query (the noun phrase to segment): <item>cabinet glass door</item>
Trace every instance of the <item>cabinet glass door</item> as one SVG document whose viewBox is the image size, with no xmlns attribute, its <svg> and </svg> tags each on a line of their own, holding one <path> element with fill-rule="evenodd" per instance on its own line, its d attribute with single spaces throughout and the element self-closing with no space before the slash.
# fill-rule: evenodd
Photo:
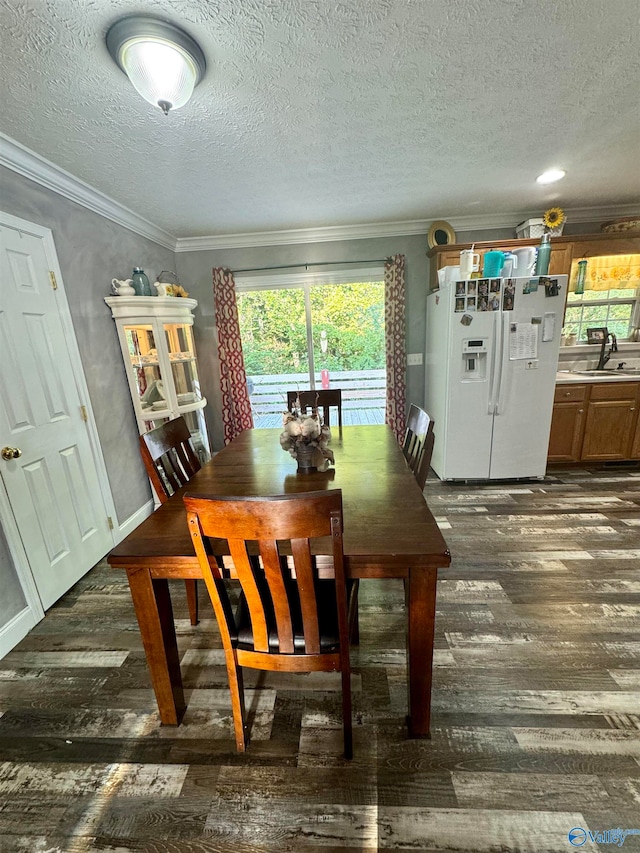
<svg viewBox="0 0 640 853">
<path fill-rule="evenodd" d="M 166 412 L 169 406 L 166 398 L 153 327 L 151 324 L 124 325 L 124 333 L 134 375 L 135 385 L 143 413 L 151 415 L 152 412 Z"/>
<path fill-rule="evenodd" d="M 202 397 L 198 377 L 195 351 L 193 343 L 192 327 L 188 324 L 165 324 L 164 329 L 167 342 L 167 346 L 177 398 L 178 407 L 187 406 L 192 403 L 199 401 Z"/>
</svg>

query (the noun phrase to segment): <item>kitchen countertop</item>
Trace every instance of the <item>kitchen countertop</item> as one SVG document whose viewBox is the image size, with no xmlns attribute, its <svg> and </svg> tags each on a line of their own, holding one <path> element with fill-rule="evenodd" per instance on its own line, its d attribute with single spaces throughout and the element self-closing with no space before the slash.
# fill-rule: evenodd
<svg viewBox="0 0 640 853">
<path fill-rule="evenodd" d="M 597 375 L 588 374 L 565 371 L 558 371 L 556 375 L 556 384 L 578 384 L 591 383 L 614 382 L 635 382 L 640 381 L 640 373 L 632 374 L 625 374 L 614 369 L 599 371 Z"/>
</svg>

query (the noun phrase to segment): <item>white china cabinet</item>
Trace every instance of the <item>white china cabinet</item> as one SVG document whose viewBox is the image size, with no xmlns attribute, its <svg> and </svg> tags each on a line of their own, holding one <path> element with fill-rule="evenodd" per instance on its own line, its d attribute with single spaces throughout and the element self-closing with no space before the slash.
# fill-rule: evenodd
<svg viewBox="0 0 640 853">
<path fill-rule="evenodd" d="M 204 412 L 207 401 L 201 394 L 193 336 L 193 311 L 198 303 L 194 299 L 174 297 L 114 296 L 105 298 L 116 324 L 139 432 L 144 433 L 182 414 L 189 427 L 194 448 L 202 463 L 208 461 L 210 454 Z"/>
</svg>

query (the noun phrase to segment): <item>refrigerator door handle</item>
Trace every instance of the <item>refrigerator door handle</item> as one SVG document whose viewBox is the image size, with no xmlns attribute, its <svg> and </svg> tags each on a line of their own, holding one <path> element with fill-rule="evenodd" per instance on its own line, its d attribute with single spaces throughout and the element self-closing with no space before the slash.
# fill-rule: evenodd
<svg viewBox="0 0 640 853">
<path fill-rule="evenodd" d="M 490 369 L 488 404 L 488 414 L 494 414 L 496 407 L 496 395 L 497 385 L 498 367 L 501 349 L 500 344 L 500 328 L 499 321 L 502 313 L 496 312 L 493 315 L 493 346 L 492 359 Z"/>
<path fill-rule="evenodd" d="M 506 407 L 506 375 L 507 371 L 505 362 L 509 359 L 509 342 L 510 314 L 504 313 L 502 316 L 502 324 L 500 340 L 500 348 L 501 352 L 499 373 L 495 412 L 497 415 L 505 413 Z"/>
</svg>

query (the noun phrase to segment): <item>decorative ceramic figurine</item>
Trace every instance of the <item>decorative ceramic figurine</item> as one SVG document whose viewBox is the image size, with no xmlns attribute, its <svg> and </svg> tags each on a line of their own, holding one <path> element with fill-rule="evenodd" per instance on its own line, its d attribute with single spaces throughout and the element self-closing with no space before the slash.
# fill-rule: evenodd
<svg viewBox="0 0 640 853">
<path fill-rule="evenodd" d="M 126 296 L 131 296 L 135 295 L 135 291 L 132 285 L 132 279 L 120 280 L 113 278 L 112 281 L 112 290 L 115 295 Z"/>
</svg>

